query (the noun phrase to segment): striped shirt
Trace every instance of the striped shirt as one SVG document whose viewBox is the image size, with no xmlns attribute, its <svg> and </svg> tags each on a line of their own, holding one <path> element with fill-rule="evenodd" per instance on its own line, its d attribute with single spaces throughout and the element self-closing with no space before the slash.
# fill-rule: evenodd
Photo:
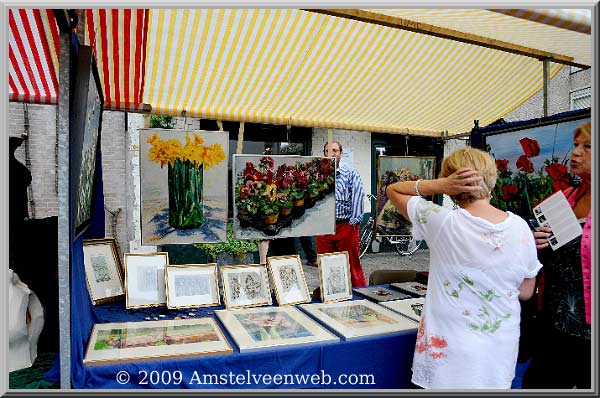
<svg viewBox="0 0 600 398">
<path fill-rule="evenodd" d="M 360 174 L 347 161 L 342 160 L 339 167 L 336 172 L 335 190 L 336 210 L 336 220 L 349 219 L 350 224 L 354 225 L 362 222 L 364 211 L 364 201 L 365 193 Z"/>
</svg>

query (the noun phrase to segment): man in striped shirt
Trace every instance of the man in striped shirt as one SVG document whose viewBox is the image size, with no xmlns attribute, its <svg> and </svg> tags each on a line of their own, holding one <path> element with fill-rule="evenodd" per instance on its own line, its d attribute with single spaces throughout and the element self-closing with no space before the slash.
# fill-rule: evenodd
<svg viewBox="0 0 600 398">
<path fill-rule="evenodd" d="M 348 251 L 351 277 L 353 287 L 361 287 L 367 285 L 359 256 L 359 233 L 364 211 L 364 203 L 365 191 L 359 174 L 348 161 L 342 161 L 342 145 L 336 141 L 331 141 L 331 150 L 326 143 L 324 149 L 324 155 L 329 157 L 333 156 L 336 160 L 335 198 L 336 204 L 336 231 L 334 235 L 321 235 L 316 237 L 317 250 L 319 254 L 335 252 Z"/>
</svg>

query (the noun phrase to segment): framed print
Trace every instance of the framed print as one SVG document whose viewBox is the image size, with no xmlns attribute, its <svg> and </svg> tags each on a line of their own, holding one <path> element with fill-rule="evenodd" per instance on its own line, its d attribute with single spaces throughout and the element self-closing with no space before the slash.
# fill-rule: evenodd
<svg viewBox="0 0 600 398">
<path fill-rule="evenodd" d="M 387 197 L 386 192 L 387 186 L 398 181 L 402 181 L 424 179 L 430 179 L 434 177 L 436 164 L 435 157 L 431 156 L 427 157 L 407 156 L 387 156 L 383 155 L 378 157 L 377 164 L 377 194 L 376 219 L 375 232 L 376 236 L 411 236 L 411 230 L 412 226 L 409 221 L 405 219 Z"/>
<path fill-rule="evenodd" d="M 358 294 L 362 296 L 369 300 L 377 303 L 386 301 L 407 299 L 412 297 L 412 296 L 393 290 L 389 289 L 379 286 L 366 286 L 368 287 L 354 288 L 353 291 Z"/>
<path fill-rule="evenodd" d="M 151 129 L 140 129 L 139 145 L 140 167 L 141 233 L 143 245 L 157 245 L 225 242 L 227 238 L 227 203 L 228 149 L 229 137 L 227 132 L 195 130 Z"/>
<path fill-rule="evenodd" d="M 225 308 L 250 307 L 255 306 L 272 305 L 272 299 L 266 265 L 257 264 L 247 265 L 225 266 L 220 267 Z"/>
<path fill-rule="evenodd" d="M 425 298 L 413 298 L 410 299 L 390 301 L 379 303 L 381 305 L 418 322 L 420 322 L 422 314 Z"/>
<path fill-rule="evenodd" d="M 286 305 L 310 302 L 312 297 L 309 292 L 299 255 L 293 256 L 279 256 L 267 258 L 268 267 L 275 290 L 277 301 L 279 305 Z"/>
<path fill-rule="evenodd" d="M 289 306 L 285 307 L 276 307 L 229 310 L 217 310 L 216 314 L 238 346 L 241 351 L 313 343 L 336 342 L 340 340 L 296 308 Z"/>
<path fill-rule="evenodd" d="M 390 284 L 390 287 L 415 296 L 420 297 L 424 297 L 427 292 L 427 286 L 418 282 L 399 282 Z"/>
<path fill-rule="evenodd" d="M 385 334 L 411 330 L 416 330 L 420 324 L 413 320 L 402 316 L 390 310 L 372 302 L 365 300 L 354 300 L 345 302 L 302 304 L 300 307 L 321 322 L 334 330 L 347 340 L 355 338 L 373 335 Z"/>
<path fill-rule="evenodd" d="M 333 252 L 335 253 L 318 254 L 321 301 L 325 302 L 346 300 L 352 298 L 352 287 L 348 254 L 347 252 Z"/>
<path fill-rule="evenodd" d="M 175 308 L 184 308 L 208 306 L 216 306 L 220 305 L 220 297 L 218 292 L 217 265 L 216 263 L 197 265 L 198 264 L 177 265 L 167 265 L 165 275 L 167 307 L 172 309 Z"/>
<path fill-rule="evenodd" d="M 129 253 L 125 254 L 125 268 L 126 308 L 137 308 L 166 305 L 165 270 L 168 264 L 168 253 L 159 252 L 150 254 L 144 253 Z"/>
<path fill-rule="evenodd" d="M 123 285 L 123 274 L 122 265 L 116 247 L 116 241 L 112 238 L 106 238 L 102 239 L 89 239 L 83 241 L 83 245 L 84 265 L 87 285 L 90 297 L 94 305 L 100 304 L 118 299 L 123 297 L 125 293 Z"/>
<path fill-rule="evenodd" d="M 331 234 L 335 232 L 335 162 L 330 158 L 311 156 L 281 155 L 270 156 L 258 155 L 233 155 L 232 172 L 234 203 L 233 209 L 234 235 L 235 239 L 261 239 L 267 237 L 277 237 L 277 238 Z"/>
<path fill-rule="evenodd" d="M 75 237 L 79 235 L 91 224 L 92 217 L 94 190 L 94 181 L 96 177 L 96 168 L 98 145 L 100 138 L 102 122 L 102 116 L 104 100 L 95 58 L 91 46 L 80 45 L 77 57 L 77 72 L 75 78 L 71 114 L 69 142 L 71 156 L 70 161 L 71 201 L 72 205 L 73 233 Z"/>
<path fill-rule="evenodd" d="M 232 353 L 232 349 L 215 320 L 207 317 L 203 318 L 172 320 L 114 323 L 94 324 L 83 362 L 87 366 L 145 360 L 158 360 L 171 357 L 191 357 Z"/>
</svg>

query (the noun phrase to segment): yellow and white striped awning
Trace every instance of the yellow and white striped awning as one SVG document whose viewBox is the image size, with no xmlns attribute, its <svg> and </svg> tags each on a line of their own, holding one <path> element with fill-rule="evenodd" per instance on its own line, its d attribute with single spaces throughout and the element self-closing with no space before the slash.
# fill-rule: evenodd
<svg viewBox="0 0 600 398">
<path fill-rule="evenodd" d="M 309 11 L 286 9 L 200 9 L 196 10 L 152 9 L 149 18 L 148 47 L 144 99 L 158 114 L 180 114 L 213 119 L 438 136 L 444 131 L 451 135 L 470 131 L 475 118 L 485 125 L 507 114 L 542 88 L 543 68 L 539 59 L 417 32 Z M 574 62 L 589 65 L 591 61 L 591 35 L 487 10 L 420 10 L 398 9 L 394 10 L 370 10 L 385 16 L 428 24 L 448 30 L 455 30 L 558 55 Z M 562 65 L 551 63 L 550 76 L 555 75 Z"/>
</svg>

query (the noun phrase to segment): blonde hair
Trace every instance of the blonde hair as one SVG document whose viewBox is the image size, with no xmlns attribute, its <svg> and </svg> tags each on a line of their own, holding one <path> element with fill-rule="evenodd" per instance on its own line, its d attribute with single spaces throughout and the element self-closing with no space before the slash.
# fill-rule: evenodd
<svg viewBox="0 0 600 398">
<path fill-rule="evenodd" d="M 588 121 L 579 125 L 574 131 L 574 138 L 575 140 L 578 136 L 583 135 L 583 136 L 591 141 L 591 122 Z"/>
<path fill-rule="evenodd" d="M 487 153 L 481 150 L 470 147 L 465 147 L 454 152 L 444 159 L 442 163 L 440 175 L 441 178 L 447 177 L 460 168 L 467 167 L 478 171 L 483 180 L 479 184 L 483 189 L 483 191 L 462 193 L 455 195 L 451 195 L 452 200 L 461 207 L 476 200 L 485 198 L 489 196 L 495 185 L 497 176 L 497 169 L 494 159 Z"/>
</svg>

